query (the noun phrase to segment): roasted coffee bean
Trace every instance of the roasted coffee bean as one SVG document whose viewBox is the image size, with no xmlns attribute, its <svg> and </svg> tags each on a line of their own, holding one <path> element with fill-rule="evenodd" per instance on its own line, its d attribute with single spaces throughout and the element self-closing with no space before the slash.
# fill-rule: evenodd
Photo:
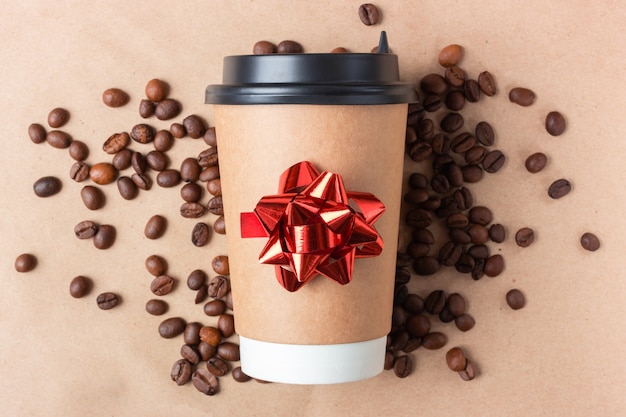
<svg viewBox="0 0 626 417">
<path fill-rule="evenodd" d="M 516 310 L 523 308 L 525 305 L 525 298 L 523 293 L 518 289 L 510 289 L 506 294 L 506 301 L 508 305 L 511 309 Z"/>
<path fill-rule="evenodd" d="M 116 133 L 110 136 L 104 143 L 102 147 L 105 153 L 110 154 L 115 154 L 126 148 L 130 143 L 130 135 L 126 132 L 122 132 L 120 133 Z"/>
<path fill-rule="evenodd" d="M 469 381 L 474 379 L 476 375 L 476 372 L 473 363 L 468 359 L 466 359 L 466 367 L 464 370 L 459 372 L 459 376 L 465 381 Z"/>
<path fill-rule="evenodd" d="M 472 256 L 464 252 L 459 256 L 459 258 L 454 265 L 456 270 L 460 273 L 471 273 L 475 267 L 476 262 Z"/>
<path fill-rule="evenodd" d="M 426 349 L 430 350 L 434 350 L 442 348 L 447 342 L 447 337 L 444 333 L 438 332 L 432 332 L 425 335 L 422 339 L 422 346 Z"/>
<path fill-rule="evenodd" d="M 172 148 L 174 144 L 174 138 L 171 133 L 167 130 L 162 129 L 158 131 L 154 135 L 153 145 L 155 149 L 162 152 L 166 152 Z"/>
<path fill-rule="evenodd" d="M 415 259 L 428 255 L 430 251 L 430 245 L 422 243 L 411 242 L 406 249 L 407 254 L 412 258 Z"/>
<path fill-rule="evenodd" d="M 466 79 L 463 85 L 463 90 L 466 100 L 473 103 L 479 101 L 481 96 L 481 92 L 480 87 L 477 81 L 473 79 Z"/>
<path fill-rule="evenodd" d="M 161 337 L 166 338 L 173 338 L 182 334 L 186 326 L 186 322 L 183 318 L 179 317 L 171 317 L 164 320 L 159 324 L 158 328 L 158 332 Z"/>
<path fill-rule="evenodd" d="M 450 138 L 446 135 L 441 133 L 434 136 L 432 140 L 431 147 L 433 152 L 438 155 L 444 155 L 448 154 L 451 148 L 451 142 Z"/>
<path fill-rule="evenodd" d="M 467 244 L 471 242 L 471 238 L 470 236 L 465 230 L 457 228 L 453 228 L 448 230 L 448 237 L 449 235 L 451 241 L 458 244 L 463 245 Z"/>
<path fill-rule="evenodd" d="M 230 272 L 229 267 L 229 260 L 228 256 L 224 255 L 218 255 L 213 258 L 211 263 L 213 271 L 219 275 L 229 275 Z"/>
<path fill-rule="evenodd" d="M 545 126 L 546 130 L 550 135 L 555 136 L 559 136 L 565 131 L 566 127 L 566 121 L 564 117 L 560 112 L 556 111 L 550 111 L 546 117 L 545 122 Z"/>
<path fill-rule="evenodd" d="M 378 24 L 379 18 L 379 13 L 378 9 L 375 5 L 368 3 L 360 5 L 358 11 L 359 17 L 362 23 L 367 26 L 374 25 Z"/>
<path fill-rule="evenodd" d="M 546 166 L 547 162 L 547 156 L 543 153 L 537 152 L 530 155 L 525 161 L 525 166 L 528 172 L 532 173 L 536 173 L 541 171 Z"/>
<path fill-rule="evenodd" d="M 394 281 L 396 285 L 403 285 L 407 284 L 410 280 L 410 277 L 411 279 L 410 273 L 407 269 L 399 267 L 396 267 L 396 269 Z"/>
<path fill-rule="evenodd" d="M 430 94 L 441 96 L 445 94 L 448 88 L 445 78 L 439 74 L 433 73 L 424 76 L 420 81 L 420 87 L 425 93 Z"/>
<path fill-rule="evenodd" d="M 475 259 L 475 262 L 474 267 L 470 273 L 472 279 L 476 281 L 481 279 L 484 275 L 484 265 L 485 261 L 482 259 Z"/>
<path fill-rule="evenodd" d="M 181 104 L 177 100 L 166 98 L 157 103 L 155 110 L 155 115 L 160 121 L 169 120 L 179 115 L 182 109 Z"/>
<path fill-rule="evenodd" d="M 446 107 L 450 110 L 455 111 L 459 111 L 463 109 L 465 105 L 465 97 L 463 93 L 459 90 L 453 90 L 448 93 L 445 98 L 444 102 Z"/>
<path fill-rule="evenodd" d="M 102 100 L 105 105 L 113 108 L 120 107 L 128 103 L 130 98 L 128 94 L 122 90 L 118 88 L 109 88 L 104 91 L 102 95 Z"/>
<path fill-rule="evenodd" d="M 515 241 L 518 246 L 523 247 L 528 247 L 534 242 L 535 236 L 533 229 L 527 227 L 523 227 L 518 230 L 515 235 Z"/>
<path fill-rule="evenodd" d="M 74 232 L 76 236 L 80 239 L 88 239 L 94 237 L 98 230 L 98 224 L 92 221 L 80 221 L 74 228 Z"/>
<path fill-rule="evenodd" d="M 157 150 L 148 152 L 148 154 L 146 154 L 145 159 L 147 166 L 151 169 L 155 171 L 162 171 L 167 168 L 170 162 L 169 159 L 165 153 Z"/>
<path fill-rule="evenodd" d="M 457 131 L 463 126 L 464 122 L 463 116 L 460 113 L 452 112 L 446 115 L 440 122 L 440 126 L 442 130 L 448 133 L 452 133 Z"/>
<path fill-rule="evenodd" d="M 197 139 L 201 138 L 204 134 L 206 130 L 206 125 L 204 120 L 199 116 L 194 114 L 188 116 L 183 119 L 183 125 L 185 128 L 188 136 L 193 139 Z"/>
<path fill-rule="evenodd" d="M 482 244 L 476 244 L 478 245 L 473 245 L 467 249 L 467 253 L 475 259 L 482 259 L 486 260 L 489 256 L 490 255 L 489 250 L 487 246 Z"/>
<path fill-rule="evenodd" d="M 217 355 L 223 359 L 227 361 L 231 361 L 232 362 L 240 360 L 240 350 L 238 345 L 232 342 L 222 342 L 217 348 Z"/>
<path fill-rule="evenodd" d="M 207 190 L 211 195 L 216 196 L 221 196 L 222 194 L 221 182 L 220 178 L 209 180 L 206 185 Z"/>
<path fill-rule="evenodd" d="M 82 201 L 86 208 L 90 210 L 97 210 L 101 208 L 105 205 L 106 199 L 104 193 L 98 188 L 94 186 L 88 185 L 81 188 L 80 194 Z"/>
<path fill-rule="evenodd" d="M 181 163 L 180 167 L 180 171 L 181 179 L 185 182 L 194 182 L 198 180 L 200 175 L 201 169 L 196 158 L 189 157 L 184 159 Z"/>
<path fill-rule="evenodd" d="M 226 303 L 222 300 L 217 299 L 209 301 L 205 304 L 203 309 L 204 313 L 208 316 L 219 316 L 225 313 L 226 309 Z"/>
<path fill-rule="evenodd" d="M 495 277 L 501 274 L 504 268 L 504 261 L 502 255 L 498 254 L 494 254 L 487 258 L 483 270 L 485 275 L 491 277 Z"/>
<path fill-rule="evenodd" d="M 110 184 L 116 180 L 118 175 L 118 171 L 112 164 L 104 162 L 100 162 L 92 165 L 89 171 L 89 176 L 92 181 L 97 184 L 102 185 Z"/>
<path fill-rule="evenodd" d="M 28 135 L 31 141 L 36 144 L 43 143 L 46 139 L 46 130 L 44 126 L 38 123 L 33 123 L 29 125 L 28 131 Z"/>
<path fill-rule="evenodd" d="M 207 206 L 209 211 L 213 214 L 218 215 L 223 215 L 224 213 L 223 205 L 222 196 L 216 196 L 212 198 L 209 201 Z"/>
<path fill-rule="evenodd" d="M 49 197 L 56 194 L 61 191 L 62 187 L 62 182 L 57 178 L 53 176 L 45 176 L 35 181 L 33 185 L 33 190 L 36 196 L 44 198 Z"/>
<path fill-rule="evenodd" d="M 450 241 L 445 244 L 441 247 L 438 255 L 438 259 L 440 264 L 446 266 L 451 266 L 455 265 L 462 253 L 462 249 L 460 245 Z"/>
<path fill-rule="evenodd" d="M 478 82 L 480 89 L 485 95 L 490 96 L 494 96 L 497 90 L 495 80 L 492 74 L 488 71 L 484 71 L 479 74 L 478 78 Z"/>
<path fill-rule="evenodd" d="M 418 243 L 422 243 L 426 244 L 431 245 L 435 243 L 435 238 L 433 234 L 429 229 L 423 228 L 418 228 L 413 231 L 412 236 L 412 241 Z"/>
<path fill-rule="evenodd" d="M 408 108 L 407 121 L 407 125 L 412 126 L 418 123 L 425 115 L 425 111 L 421 103 L 410 103 Z"/>
<path fill-rule="evenodd" d="M 203 168 L 214 166 L 218 165 L 219 160 L 218 159 L 218 151 L 216 147 L 209 147 L 198 154 L 197 160 L 199 165 Z"/>
<path fill-rule="evenodd" d="M 399 352 L 403 350 L 406 346 L 410 338 L 408 332 L 404 330 L 397 330 L 391 334 L 391 344 L 390 348 L 394 351 Z"/>
<path fill-rule="evenodd" d="M 590 232 L 586 232 L 581 236 L 580 240 L 581 246 L 586 250 L 591 251 L 595 251 L 599 249 L 600 247 L 600 242 L 597 236 L 594 234 Z"/>
<path fill-rule="evenodd" d="M 140 117 L 144 118 L 148 118 L 154 115 L 155 110 L 156 106 L 153 102 L 147 99 L 143 99 L 140 101 L 139 108 L 139 113 Z"/>
<path fill-rule="evenodd" d="M 445 69 L 444 76 L 445 79 L 450 86 L 457 88 L 464 86 L 466 76 L 464 71 L 456 65 L 451 65 Z M 465 97 L 462 91 L 457 91 L 462 95 L 463 101 L 463 106 L 465 102 Z"/>
<path fill-rule="evenodd" d="M 207 362 L 207 368 L 209 372 L 216 376 L 223 376 L 227 374 L 229 370 L 228 363 L 223 360 L 217 357 L 211 357 Z M 219 345 L 218 348 L 219 351 Z"/>
<path fill-rule="evenodd" d="M 414 351 L 420 347 L 421 347 L 421 338 L 410 338 L 405 345 L 402 350 L 402 352 L 407 353 L 409 353 Z"/>
<path fill-rule="evenodd" d="M 181 205 L 180 212 L 182 217 L 189 218 L 198 218 L 204 215 L 206 211 L 205 207 L 199 203 L 191 202 L 186 202 Z M 215 223 L 214 228 L 215 230 Z"/>
<path fill-rule="evenodd" d="M 453 371 L 459 372 L 465 370 L 467 362 L 465 354 L 463 350 L 459 347 L 452 347 L 446 354 L 446 362 L 448 367 Z"/>
<path fill-rule="evenodd" d="M 131 156 L 131 167 L 132 165 L 134 171 L 139 174 L 145 174 L 146 171 L 148 167 L 145 156 L 140 152 L 133 152 Z"/>
<path fill-rule="evenodd" d="M 395 359 L 393 367 L 394 373 L 398 378 L 405 378 L 411 374 L 413 365 L 411 357 L 408 355 L 403 355 Z"/>
<path fill-rule="evenodd" d="M 133 151 L 127 148 L 125 148 L 116 153 L 113 157 L 111 162 L 114 167 L 120 171 L 129 168 L 131 165 L 131 159 L 133 155 Z"/>
<path fill-rule="evenodd" d="M 236 366 L 231 372 L 232 376 L 235 381 L 241 383 L 249 381 L 253 378 L 244 373 L 240 366 Z"/>
<path fill-rule="evenodd" d="M 130 137 L 135 141 L 142 144 L 151 143 L 154 139 L 154 129 L 149 125 L 141 123 L 133 126 L 130 133 Z"/>
<path fill-rule="evenodd" d="M 403 309 L 412 314 L 420 314 L 424 309 L 424 300 L 420 296 L 416 294 L 410 293 L 404 300 L 402 304 Z"/>
<path fill-rule="evenodd" d="M 407 318 L 405 326 L 408 333 L 413 337 L 420 338 L 428 334 L 431 328 L 431 324 L 429 319 L 425 316 L 421 314 L 414 314 Z"/>
<path fill-rule="evenodd" d="M 422 142 L 426 141 L 430 141 L 434 135 L 434 124 L 432 120 L 428 118 L 423 118 L 425 119 L 420 120 L 416 126 L 416 133 L 418 140 Z"/>
<path fill-rule="evenodd" d="M 389 370 L 393 369 L 393 367 L 395 359 L 395 355 L 391 351 L 387 350 L 385 354 L 384 365 L 383 369 L 385 370 Z"/>
<path fill-rule="evenodd" d="M 164 188 L 171 188 L 176 186 L 181 183 L 180 171 L 173 169 L 165 169 L 158 173 L 156 177 L 156 183 L 160 186 Z"/>
<path fill-rule="evenodd" d="M 23 273 L 32 271 L 36 267 L 37 263 L 37 258 L 33 255 L 29 253 L 24 253 L 17 256 L 14 263 L 14 267 L 17 272 Z"/>
<path fill-rule="evenodd" d="M 422 209 L 429 211 L 435 211 L 440 207 L 441 203 L 441 199 L 439 196 L 433 195 L 434 196 L 430 196 L 428 200 L 422 203 L 418 206 Z"/>
<path fill-rule="evenodd" d="M 215 356 L 217 352 L 217 348 L 218 347 L 209 345 L 207 342 L 201 340 L 197 346 L 198 351 L 200 354 L 203 361 L 208 361 L 210 358 Z"/>
<path fill-rule="evenodd" d="M 116 229 L 111 225 L 103 224 L 98 227 L 98 231 L 96 233 L 93 238 L 93 242 L 94 246 L 98 249 L 108 249 L 114 244 L 116 236 Z"/>
<path fill-rule="evenodd" d="M 213 230 L 217 233 L 222 235 L 226 234 L 226 228 L 225 224 L 224 215 L 220 216 L 214 221 L 213 226 Z"/>
<path fill-rule="evenodd" d="M 152 315 L 159 316 L 165 314 L 168 310 L 169 306 L 164 300 L 156 299 L 151 299 L 146 303 L 145 308 L 146 312 Z"/>
<path fill-rule="evenodd" d="M 80 275 L 73 278 L 70 283 L 69 288 L 69 292 L 72 297 L 77 298 L 82 298 L 88 294 L 92 287 L 92 281 L 88 278 L 84 276 Z"/>
<path fill-rule="evenodd" d="M 165 274 L 167 271 L 168 264 L 164 258 L 158 255 L 151 255 L 146 258 L 145 262 L 145 266 L 148 272 L 152 275 L 156 277 Z"/>
<path fill-rule="evenodd" d="M 438 61 L 440 65 L 446 68 L 458 64 L 463 56 L 463 47 L 457 44 L 450 44 L 441 49 L 438 55 Z"/>
<path fill-rule="evenodd" d="M 455 324 L 458 329 L 463 332 L 469 331 L 470 330 L 474 327 L 475 323 L 475 322 L 474 318 L 470 315 L 466 313 L 455 318 Z"/>
<path fill-rule="evenodd" d="M 479 143 L 485 146 L 492 146 L 495 141 L 495 134 L 493 128 L 489 123 L 485 121 L 481 121 L 476 125 L 475 132 L 475 136 Z"/>
<path fill-rule="evenodd" d="M 77 161 L 84 161 L 89 155 L 89 149 L 87 145 L 83 142 L 78 140 L 73 140 L 68 148 L 68 152 L 71 158 Z"/>
<path fill-rule="evenodd" d="M 206 168 L 200 173 L 199 180 L 202 182 L 208 182 L 219 178 L 220 176 L 219 165 L 214 165 L 216 166 L 210 166 Z"/>
<path fill-rule="evenodd" d="M 470 220 L 466 214 L 462 213 L 454 213 L 446 218 L 446 224 L 448 228 L 458 228 L 462 229 L 466 228 L 469 224 Z M 471 210 L 470 213 L 471 216 Z"/>
<path fill-rule="evenodd" d="M 164 274 L 158 276 L 154 278 L 150 285 L 150 289 L 152 293 L 158 296 L 163 296 L 169 294 L 173 289 L 175 285 L 175 281 L 173 277 L 168 275 Z"/>
<path fill-rule="evenodd" d="M 166 98 L 169 92 L 169 87 L 168 83 L 162 80 L 154 78 L 148 81 L 145 87 L 145 94 L 148 99 L 153 102 L 159 102 Z"/>
<path fill-rule="evenodd" d="M 411 257 L 406 254 L 402 252 L 397 252 L 396 257 L 396 268 L 406 268 L 410 266 L 412 264 L 413 260 Z"/>
<path fill-rule="evenodd" d="M 489 227 L 489 237 L 493 242 L 498 243 L 502 243 L 505 239 L 505 235 L 506 235 L 504 226 L 500 224 L 494 224 Z"/>
<path fill-rule="evenodd" d="M 185 385 L 191 379 L 192 371 L 193 367 L 191 363 L 185 359 L 180 359 L 174 363 L 171 372 L 171 379 L 179 386 Z"/>
<path fill-rule="evenodd" d="M 409 315 L 405 309 L 400 305 L 397 304 L 393 306 L 392 315 L 392 333 L 396 332 L 404 328 L 406 322 Z M 404 284 L 399 284 L 402 285 Z"/>
<path fill-rule="evenodd" d="M 452 139 L 451 146 L 452 151 L 458 154 L 463 154 L 473 147 L 476 142 L 475 136 L 468 132 L 464 132 L 457 135 Z"/>
<path fill-rule="evenodd" d="M 423 256 L 415 260 L 412 266 L 415 273 L 422 276 L 426 276 L 431 275 L 435 273 L 439 270 L 440 266 L 439 262 L 437 258 L 432 256 Z"/>
<path fill-rule="evenodd" d="M 230 281 L 224 276 L 219 275 L 210 279 L 209 284 L 209 289 L 208 293 L 210 297 L 215 298 L 221 298 L 225 296 L 230 290 Z"/>
<path fill-rule="evenodd" d="M 194 303 L 196 304 L 200 304 L 204 302 L 208 296 L 208 285 L 204 284 L 196 291 L 195 299 L 194 297 Z"/>
<path fill-rule="evenodd" d="M 116 293 L 110 292 L 105 292 L 97 295 L 96 302 L 98 307 L 103 310 L 108 310 L 113 308 L 117 306 L 120 302 L 120 297 Z"/>
<path fill-rule="evenodd" d="M 468 214 L 469 216 L 469 220 L 473 223 L 479 224 L 485 226 L 492 222 L 493 218 L 493 214 L 491 210 L 484 206 L 475 206 L 470 209 Z"/>
<path fill-rule="evenodd" d="M 127 200 L 131 200 L 135 198 L 138 194 L 139 189 L 138 189 L 137 185 L 133 182 L 131 178 L 126 176 L 122 176 L 118 178 L 117 183 L 118 190 L 120 194 L 123 198 Z"/>
<path fill-rule="evenodd" d="M 460 187 L 460 188 L 456 190 L 453 194 L 454 201 L 456 202 L 459 209 L 462 210 L 470 209 L 473 205 L 473 196 L 471 192 L 468 188 L 464 187 Z"/>
<path fill-rule="evenodd" d="M 453 293 L 448 296 L 447 305 L 450 311 L 455 318 L 465 313 L 466 303 L 465 298 L 461 294 L 457 293 Z"/>
<path fill-rule="evenodd" d="M 221 334 L 216 327 L 208 326 L 203 326 L 199 332 L 201 340 L 209 344 L 209 345 L 217 347 L 221 341 Z"/>
<path fill-rule="evenodd" d="M 446 303 L 446 293 L 442 290 L 433 290 L 425 299 L 424 306 L 426 311 L 430 314 L 436 315 L 443 309 Z"/>
<path fill-rule="evenodd" d="M 409 157 L 415 162 L 421 162 L 427 160 L 431 155 L 433 150 L 431 144 L 427 142 L 423 141 L 419 141 L 410 146 L 408 153 Z"/>
<path fill-rule="evenodd" d="M 483 169 L 479 165 L 469 164 L 471 165 L 466 165 L 461 168 L 463 176 L 464 182 L 469 183 L 477 183 L 482 179 L 483 175 Z"/>
<path fill-rule="evenodd" d="M 63 131 L 57 130 L 53 130 L 48 132 L 46 136 L 46 140 L 48 144 L 55 148 L 60 149 L 67 149 L 71 144 L 73 139 L 68 133 Z"/>
<path fill-rule="evenodd" d="M 441 174 L 437 174 L 432 177 L 431 182 L 431 186 L 432 190 L 438 193 L 443 194 L 450 190 L 450 183 L 448 179 L 445 175 Z"/>
<path fill-rule="evenodd" d="M 484 225 L 478 224 L 471 224 L 467 230 L 467 232 L 471 238 L 471 242 L 475 244 L 482 244 L 486 243 L 489 239 L 489 233 L 488 229 Z"/>
<path fill-rule="evenodd" d="M 553 182 L 549 187 L 548 191 L 548 195 L 553 199 L 557 199 L 561 198 L 565 196 L 570 192 L 572 187 L 570 182 L 565 179 L 560 179 Z"/>
<path fill-rule="evenodd" d="M 194 226 L 192 230 L 191 239 L 193 245 L 197 247 L 201 247 L 206 245 L 210 239 L 210 228 L 206 223 L 200 222 Z"/>
<path fill-rule="evenodd" d="M 200 289 L 201 286 L 205 284 L 207 279 L 207 275 L 204 271 L 200 269 L 196 269 L 191 272 L 188 276 L 187 280 L 187 284 L 188 288 L 194 291 Z"/>
<path fill-rule="evenodd" d="M 192 364 L 195 365 L 199 363 L 201 359 L 201 356 L 197 349 L 192 346 L 188 344 L 185 344 L 181 346 L 181 348 L 180 353 L 183 358 L 188 361 Z"/>
<path fill-rule="evenodd" d="M 455 163 L 452 163 L 447 166 L 445 171 L 445 175 L 448 180 L 451 187 L 459 187 L 463 185 L 463 175 L 461 167 Z"/>
<path fill-rule="evenodd" d="M 185 137 L 186 135 L 186 131 L 184 127 L 181 123 L 175 122 L 170 125 L 170 129 L 169 130 L 172 136 L 179 139 Z"/>
<path fill-rule="evenodd" d="M 289 40 L 282 40 L 277 46 L 277 53 L 288 53 L 286 54 L 295 53 L 303 53 L 304 51 L 302 45 L 295 41 Z"/>
<path fill-rule="evenodd" d="M 451 215 L 460 212 L 458 205 L 452 195 L 445 197 L 441 199 L 441 203 L 439 207 L 435 211 L 436 216 L 440 218 L 446 218 Z"/>
<path fill-rule="evenodd" d="M 260 55 L 276 53 L 276 45 L 271 42 L 267 41 L 257 41 L 253 46 L 252 54 L 256 55 Z"/>
<path fill-rule="evenodd" d="M 464 153 L 464 158 L 467 163 L 471 165 L 476 165 L 481 163 L 485 156 L 487 152 L 486 148 L 482 146 L 476 145 L 471 148 Z"/>
<path fill-rule="evenodd" d="M 144 234 L 147 238 L 152 240 L 157 239 L 163 236 L 167 228 L 167 220 L 164 216 L 160 215 L 153 215 L 147 222 L 144 228 Z"/>
<path fill-rule="evenodd" d="M 187 202 L 198 202 L 202 197 L 203 192 L 201 186 L 194 182 L 190 182 L 181 187 L 180 195 L 183 200 Z"/>
<path fill-rule="evenodd" d="M 207 128 L 203 136 L 203 139 L 206 144 L 212 147 L 216 147 L 217 146 L 217 142 L 216 131 L 215 127 L 210 127 L 208 128 Z"/>
<path fill-rule="evenodd" d="M 406 223 L 410 226 L 417 228 L 426 228 L 431 225 L 432 221 L 432 215 L 428 211 L 421 209 L 413 209 L 407 212 L 406 219 Z"/>
<path fill-rule="evenodd" d="M 521 106 L 529 106 L 533 104 L 535 99 L 535 94 L 532 90 L 525 88 L 521 87 L 512 88 L 509 92 L 509 100 L 513 103 L 517 104 Z"/>
<path fill-rule="evenodd" d="M 219 387 L 219 383 L 218 378 L 206 369 L 200 368 L 193 373 L 191 378 L 193 386 L 200 392 L 210 396 L 217 394 Z"/>
<path fill-rule="evenodd" d="M 442 106 L 442 102 L 440 96 L 432 94 L 429 94 L 423 98 L 422 102 L 424 110 L 428 112 L 435 112 L 441 108 Z"/>
<path fill-rule="evenodd" d="M 134 173 L 131 177 L 132 182 L 140 189 L 145 190 L 149 190 L 151 187 L 152 183 L 150 179 L 147 175 L 144 174 Z"/>
<path fill-rule="evenodd" d="M 484 170 L 489 173 L 494 173 L 499 171 L 504 164 L 506 159 L 504 155 L 500 150 L 494 150 L 487 153 L 483 159 L 482 164 Z"/>
</svg>

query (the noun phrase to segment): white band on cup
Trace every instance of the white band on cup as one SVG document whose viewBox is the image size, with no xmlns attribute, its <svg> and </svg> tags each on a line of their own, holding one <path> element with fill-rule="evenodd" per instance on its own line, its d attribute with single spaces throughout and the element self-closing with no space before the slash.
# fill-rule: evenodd
<svg viewBox="0 0 626 417">
<path fill-rule="evenodd" d="M 348 382 L 360 380 L 375 376 L 383 370 L 387 336 L 367 341 L 342 344 L 320 345 L 305 345 L 283 344 L 260 341 L 239 336 L 240 346 L 241 365 L 243 372 L 252 377 L 267 381 L 298 384 L 328 384 Z"/>
</svg>

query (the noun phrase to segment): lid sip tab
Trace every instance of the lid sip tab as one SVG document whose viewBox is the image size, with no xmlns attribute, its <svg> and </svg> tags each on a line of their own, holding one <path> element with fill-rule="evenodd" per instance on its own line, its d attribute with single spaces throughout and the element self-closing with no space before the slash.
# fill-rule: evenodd
<svg viewBox="0 0 626 417">
<path fill-rule="evenodd" d="M 377 53 L 389 53 L 389 49 L 387 37 L 385 31 L 381 31 Z"/>
</svg>

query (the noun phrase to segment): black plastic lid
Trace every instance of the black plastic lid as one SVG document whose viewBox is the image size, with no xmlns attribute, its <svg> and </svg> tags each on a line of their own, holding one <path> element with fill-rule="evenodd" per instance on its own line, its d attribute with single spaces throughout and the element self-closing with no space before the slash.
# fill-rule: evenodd
<svg viewBox="0 0 626 417">
<path fill-rule="evenodd" d="M 399 82 L 398 55 L 386 53 L 329 53 L 325 54 L 278 54 L 229 56 L 224 58 L 223 85 L 211 85 L 206 88 L 205 103 L 218 104 L 321 104 L 360 105 L 410 103 L 418 101 L 414 85 Z M 386 38 L 383 31 L 379 51 L 386 51 Z"/>
</svg>

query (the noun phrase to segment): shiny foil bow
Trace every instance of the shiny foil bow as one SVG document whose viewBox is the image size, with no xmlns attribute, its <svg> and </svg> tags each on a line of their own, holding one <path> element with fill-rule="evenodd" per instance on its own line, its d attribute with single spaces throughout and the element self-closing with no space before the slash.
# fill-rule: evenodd
<svg viewBox="0 0 626 417">
<path fill-rule="evenodd" d="M 321 173 L 309 162 L 303 161 L 289 168 L 280 177 L 278 194 L 265 196 L 258 202 L 253 212 L 241 213 L 241 234 L 243 238 L 260 237 L 270 237 L 259 256 L 259 262 L 274 265 L 278 283 L 291 292 L 296 291 L 315 276 L 321 274 L 343 285 L 351 281 L 355 258 L 379 256 L 383 248 L 382 239 L 372 224 L 383 214 L 385 207 L 372 193 L 346 191 L 340 175 L 325 171 Z"/>
</svg>

